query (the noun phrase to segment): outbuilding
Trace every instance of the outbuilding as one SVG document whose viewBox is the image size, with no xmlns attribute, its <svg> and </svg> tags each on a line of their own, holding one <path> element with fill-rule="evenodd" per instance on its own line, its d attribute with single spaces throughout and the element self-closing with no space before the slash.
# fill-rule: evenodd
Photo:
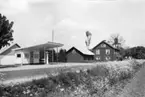
<svg viewBox="0 0 145 97">
<path fill-rule="evenodd" d="M 9 46 L 3 47 L 0 51 L 0 65 L 14 65 L 15 64 L 16 56 L 15 58 L 15 53 L 13 49 L 17 49 L 21 47 L 16 43 L 14 43 Z"/>
<path fill-rule="evenodd" d="M 92 52 L 85 48 L 81 49 L 74 47 L 70 48 L 66 53 L 67 58 L 67 62 L 90 62 L 94 60 L 94 54 Z"/>
</svg>

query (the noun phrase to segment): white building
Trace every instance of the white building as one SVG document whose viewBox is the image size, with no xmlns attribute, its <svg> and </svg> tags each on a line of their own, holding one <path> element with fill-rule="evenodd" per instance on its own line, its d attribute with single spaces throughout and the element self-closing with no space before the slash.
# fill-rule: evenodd
<svg viewBox="0 0 145 97">
<path fill-rule="evenodd" d="M 19 47 L 10 49 L 9 47 L 10 52 L 11 50 L 10 54 L 12 52 L 14 53 L 10 56 L 13 56 L 13 58 L 5 58 L 0 60 L 1 61 L 1 65 L 6 65 L 15 64 L 22 64 L 20 65 L 27 64 L 49 64 L 48 57 L 49 59 L 48 55 L 49 57 L 48 52 L 48 50 L 59 47 L 63 46 L 63 44 L 52 42 L 48 42 L 46 43 L 37 45 L 21 48 Z M 5 60 L 5 64 L 4 63 Z"/>
<path fill-rule="evenodd" d="M 16 57 L 15 56 L 15 51 L 14 53 L 13 49 L 21 48 L 20 47 L 19 45 L 15 43 L 16 44 L 10 44 L 12 45 L 8 46 L 5 47 L 0 50 L 0 65 L 11 65 L 15 64 Z"/>
</svg>

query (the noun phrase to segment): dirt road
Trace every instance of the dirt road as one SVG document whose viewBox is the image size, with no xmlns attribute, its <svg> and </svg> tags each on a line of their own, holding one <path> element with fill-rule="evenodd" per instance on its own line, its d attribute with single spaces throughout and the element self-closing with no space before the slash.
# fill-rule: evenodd
<svg viewBox="0 0 145 97">
<path fill-rule="evenodd" d="M 12 82 L 13 83 L 22 82 L 31 81 L 33 79 L 37 79 L 45 77 L 52 75 L 54 75 L 61 71 L 62 70 L 70 70 L 68 69 L 74 70 L 78 70 L 86 68 L 90 68 L 94 65 L 96 64 L 90 63 L 60 63 L 62 64 L 52 65 L 29 65 L 17 67 L 9 68 L 0 69 L 0 73 L 4 74 L 3 79 L 0 78 L 0 83 L 7 84 Z"/>
<path fill-rule="evenodd" d="M 131 81 L 129 84 L 127 84 L 123 91 L 123 93 L 122 91 L 118 97 L 145 97 L 145 67 L 141 68 L 141 69 L 135 76 Z"/>
</svg>

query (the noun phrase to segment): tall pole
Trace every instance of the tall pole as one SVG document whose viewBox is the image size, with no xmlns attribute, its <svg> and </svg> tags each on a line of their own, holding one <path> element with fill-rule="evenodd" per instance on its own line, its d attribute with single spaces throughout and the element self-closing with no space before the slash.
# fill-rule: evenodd
<svg viewBox="0 0 145 97">
<path fill-rule="evenodd" d="M 54 42 L 54 30 L 52 30 L 52 42 Z M 54 58 L 53 53 L 54 55 L 53 50 L 53 48 L 52 51 L 52 63 L 54 61 L 53 56 Z"/>
<path fill-rule="evenodd" d="M 52 30 L 52 42 L 54 42 L 54 30 Z"/>
</svg>

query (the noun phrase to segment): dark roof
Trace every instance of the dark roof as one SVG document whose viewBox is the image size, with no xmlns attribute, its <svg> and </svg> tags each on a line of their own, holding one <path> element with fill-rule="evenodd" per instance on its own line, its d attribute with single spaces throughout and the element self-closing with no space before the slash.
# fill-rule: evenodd
<svg viewBox="0 0 145 97">
<path fill-rule="evenodd" d="M 88 53 L 84 52 L 82 52 L 82 51 L 77 49 L 76 47 L 73 47 L 71 48 L 66 52 L 67 54 L 73 50 L 73 49 L 77 51 L 80 55 L 95 55 L 90 51 L 88 49 Z"/>
<path fill-rule="evenodd" d="M 109 44 L 104 40 L 99 43 L 99 44 L 92 48 L 92 50 L 93 50 L 99 46 L 99 45 L 103 43 L 107 45 L 111 48 L 117 51 L 118 51 L 120 50 L 115 48 Z"/>
</svg>

